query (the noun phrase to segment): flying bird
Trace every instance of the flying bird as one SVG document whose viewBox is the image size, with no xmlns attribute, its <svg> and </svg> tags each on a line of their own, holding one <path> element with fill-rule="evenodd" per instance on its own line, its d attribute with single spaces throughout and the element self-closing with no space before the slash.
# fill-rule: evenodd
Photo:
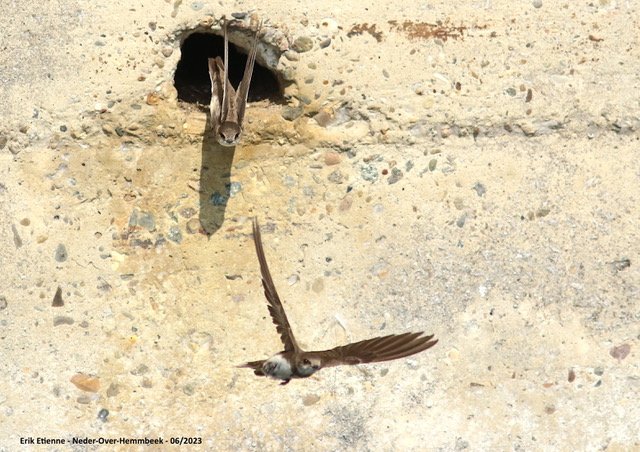
<svg viewBox="0 0 640 452">
<path fill-rule="evenodd" d="M 284 350 L 265 360 L 252 361 L 239 366 L 253 369 L 256 376 L 267 376 L 281 381 L 282 386 L 294 378 L 307 378 L 322 368 L 342 365 L 352 365 L 386 361 L 406 357 L 427 350 L 439 342 L 433 339 L 433 335 L 426 335 L 422 332 L 387 335 L 357 342 L 323 351 L 306 351 L 300 348 L 295 338 L 272 279 L 264 253 L 258 221 L 253 218 L 253 237 L 261 271 L 262 283 L 270 314 L 283 343 Z"/>
<path fill-rule="evenodd" d="M 255 33 L 253 43 L 248 55 L 242 80 L 235 91 L 228 78 L 229 66 L 227 28 L 227 20 L 223 16 L 224 52 L 224 63 L 219 56 L 208 59 L 208 64 L 211 86 L 210 116 L 212 133 L 219 144 L 223 146 L 234 146 L 239 142 L 243 127 L 243 123 L 249 89 L 256 57 L 258 42 L 258 36 L 262 23 L 258 27 Z"/>
</svg>

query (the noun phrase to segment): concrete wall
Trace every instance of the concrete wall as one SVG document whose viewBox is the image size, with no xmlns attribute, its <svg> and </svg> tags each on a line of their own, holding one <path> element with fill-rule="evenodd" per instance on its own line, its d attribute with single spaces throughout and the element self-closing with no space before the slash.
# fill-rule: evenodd
<svg viewBox="0 0 640 452">
<path fill-rule="evenodd" d="M 0 278 L 0 450 L 17 450 L 21 437 L 82 438 L 200 437 L 208 450 L 629 450 L 640 447 L 640 385 L 638 353 L 640 222 L 640 61 L 637 2 L 465 1 L 394 5 L 390 2 L 250 2 L 85 2 L 81 1 L 1 3 L 4 25 L 0 37 L 0 253 L 4 277 Z M 283 102 L 264 100 L 249 104 L 245 137 L 235 151 L 216 147 L 205 133 L 206 113 L 196 106 L 177 103 L 173 80 L 182 41 L 192 30 L 220 32 L 219 16 L 248 12 L 232 29 L 231 42 L 246 49 L 252 21 L 265 20 L 258 61 L 284 81 Z M 256 214 L 262 223 L 267 259 L 294 330 L 305 348 L 328 348 L 350 341 L 411 330 L 434 333 L 440 341 L 433 349 L 410 358 L 377 365 L 324 369 L 313 377 L 283 386 L 233 366 L 269 356 L 282 349 L 262 293 L 249 220 Z"/>
</svg>

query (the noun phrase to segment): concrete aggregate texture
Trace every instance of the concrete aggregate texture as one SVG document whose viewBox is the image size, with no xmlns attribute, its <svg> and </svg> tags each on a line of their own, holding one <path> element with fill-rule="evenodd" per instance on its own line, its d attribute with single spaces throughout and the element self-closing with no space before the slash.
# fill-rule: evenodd
<svg viewBox="0 0 640 452">
<path fill-rule="evenodd" d="M 640 93 L 640 13 L 637 1 L 466 0 L 457 2 L 163 1 L 104 1 L 0 2 L 0 254 L 0 450 L 173 450 L 176 441 L 186 450 L 560 450 L 640 450 Z M 408 358 L 368 365 L 332 367 L 284 386 L 236 366 L 283 350 L 264 298 L 251 232 L 252 217 L 260 220 L 267 261 L 295 335 L 303 348 L 324 349 L 377 336 L 413 331 L 436 335 L 437 346 Z M 263 21 L 243 136 L 236 148 L 219 147 L 208 130 L 209 81 L 205 60 L 222 52 L 221 16 L 229 17 L 231 79 L 237 84 L 257 22 Z"/>
</svg>

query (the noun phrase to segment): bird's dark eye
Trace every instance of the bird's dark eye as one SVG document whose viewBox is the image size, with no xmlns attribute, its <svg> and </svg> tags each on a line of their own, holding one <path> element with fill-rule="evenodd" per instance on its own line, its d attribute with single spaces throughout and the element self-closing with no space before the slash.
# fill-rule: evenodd
<svg viewBox="0 0 640 452">
<path fill-rule="evenodd" d="M 309 360 L 308 359 L 304 359 L 303 362 L 303 364 L 308 365 L 310 365 L 311 364 Z"/>
</svg>

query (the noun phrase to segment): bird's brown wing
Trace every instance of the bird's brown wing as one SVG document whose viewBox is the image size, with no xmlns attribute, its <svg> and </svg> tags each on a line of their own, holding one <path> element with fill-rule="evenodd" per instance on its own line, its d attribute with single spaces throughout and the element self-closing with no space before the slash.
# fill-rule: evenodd
<svg viewBox="0 0 640 452">
<path fill-rule="evenodd" d="M 211 93 L 210 112 L 212 128 L 215 133 L 221 123 L 221 119 L 223 99 L 224 68 L 224 65 L 220 57 L 208 58 L 208 65 L 211 84 Z"/>
<path fill-rule="evenodd" d="M 224 16 L 222 18 L 223 24 L 224 46 L 223 86 L 222 105 L 220 117 L 221 119 L 221 124 L 228 121 L 236 123 L 238 122 L 236 100 L 236 93 L 229 80 L 229 71 L 228 38 L 227 34 L 228 22 Z"/>
<path fill-rule="evenodd" d="M 285 347 L 285 351 L 294 351 L 296 352 L 300 350 L 293 334 L 283 307 L 275 288 L 266 260 L 262 243 L 260 230 L 257 218 L 253 218 L 253 234 L 256 251 L 260 266 L 263 286 L 265 296 L 268 302 L 268 308 L 271 316 L 283 343 Z"/>
<path fill-rule="evenodd" d="M 249 89 L 256 57 L 258 44 L 258 34 L 262 25 L 262 21 L 256 30 L 252 46 L 248 55 L 244 73 L 236 94 L 236 99 L 237 119 L 238 123 L 242 128 L 243 121 Z"/>
<path fill-rule="evenodd" d="M 433 340 L 433 335 L 423 336 L 423 332 L 417 333 L 406 333 L 395 335 L 391 335 L 365 340 L 334 348 L 330 350 L 315 352 L 311 352 L 321 359 L 321 367 L 328 367 L 342 365 L 354 365 L 364 363 L 381 362 L 406 357 L 424 351 L 435 345 L 439 341 Z"/>
</svg>

